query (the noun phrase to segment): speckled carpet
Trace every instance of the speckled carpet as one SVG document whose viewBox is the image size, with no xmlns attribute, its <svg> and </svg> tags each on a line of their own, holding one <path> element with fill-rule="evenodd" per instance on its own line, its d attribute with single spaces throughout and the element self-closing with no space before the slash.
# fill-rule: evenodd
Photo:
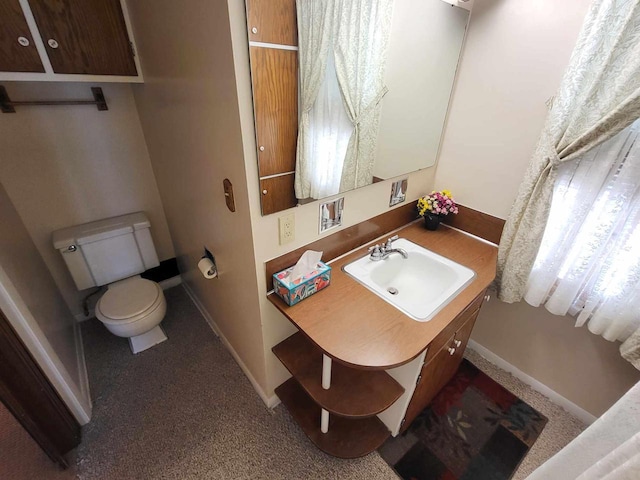
<svg viewBox="0 0 640 480">
<path fill-rule="evenodd" d="M 170 340 L 136 356 L 131 355 L 127 340 L 113 336 L 96 319 L 82 324 L 94 408 L 92 422 L 83 428 L 83 441 L 77 452 L 76 471 L 80 479 L 353 479 L 398 479 L 393 471 L 376 452 L 357 460 L 336 459 L 316 450 L 281 405 L 271 411 L 266 408 L 236 363 L 206 323 L 181 286 L 166 291 L 168 311 L 163 326 Z M 509 375 L 470 352 L 472 362 L 518 396 L 549 418 L 549 423 L 513 478 L 521 479 L 578 434 L 584 426 L 550 401 Z"/>
</svg>

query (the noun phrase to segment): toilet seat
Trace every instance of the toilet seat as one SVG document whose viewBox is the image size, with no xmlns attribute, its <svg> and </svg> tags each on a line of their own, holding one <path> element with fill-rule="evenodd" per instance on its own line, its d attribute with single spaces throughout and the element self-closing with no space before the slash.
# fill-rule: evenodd
<svg viewBox="0 0 640 480">
<path fill-rule="evenodd" d="M 122 325 L 135 322 L 151 314 L 165 303 L 162 289 L 157 283 L 138 277 L 134 277 L 110 286 L 108 290 L 98 301 L 95 312 L 99 320 L 106 324 L 115 325 Z"/>
</svg>

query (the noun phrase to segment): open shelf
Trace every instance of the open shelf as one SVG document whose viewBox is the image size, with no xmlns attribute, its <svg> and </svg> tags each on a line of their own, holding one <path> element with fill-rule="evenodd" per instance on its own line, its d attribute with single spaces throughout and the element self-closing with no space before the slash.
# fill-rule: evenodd
<svg viewBox="0 0 640 480">
<path fill-rule="evenodd" d="M 331 388 L 326 390 L 322 388 L 321 380 L 322 376 L 322 362 L 323 352 L 302 334 L 298 332 L 272 348 L 274 353 L 285 366 L 308 395 L 319 405 L 335 415 L 354 418 L 370 417 L 383 411 L 393 404 L 404 392 L 404 388 L 384 371 L 361 370 L 345 366 L 336 361 L 332 361 Z"/>
<path fill-rule="evenodd" d="M 320 426 L 321 408 L 310 398 L 295 380 L 292 378 L 276 388 L 275 392 L 293 417 L 308 437 L 318 448 L 331 455 L 345 459 L 361 457 L 377 449 L 391 435 L 385 426 L 376 416 L 360 419 L 349 419 L 337 416 L 330 416 L 329 429 L 328 433 L 321 433 Z"/>
</svg>

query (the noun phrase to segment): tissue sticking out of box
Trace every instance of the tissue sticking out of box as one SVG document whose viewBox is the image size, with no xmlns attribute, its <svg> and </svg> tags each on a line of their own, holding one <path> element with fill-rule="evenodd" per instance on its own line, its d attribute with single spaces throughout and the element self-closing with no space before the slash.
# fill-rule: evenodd
<svg viewBox="0 0 640 480">
<path fill-rule="evenodd" d="M 323 252 L 309 250 L 304 252 L 288 276 L 287 280 L 290 282 L 294 282 L 295 280 L 307 275 L 317 269 L 318 262 L 320 262 Z"/>
</svg>

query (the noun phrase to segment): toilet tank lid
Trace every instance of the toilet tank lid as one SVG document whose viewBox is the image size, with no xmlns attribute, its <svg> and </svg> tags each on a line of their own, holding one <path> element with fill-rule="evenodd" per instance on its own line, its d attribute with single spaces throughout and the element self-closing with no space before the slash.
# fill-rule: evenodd
<svg viewBox="0 0 640 480">
<path fill-rule="evenodd" d="M 66 228 L 53 232 L 53 244 L 55 249 L 63 249 L 75 244 L 82 245 L 124 234 L 150 227 L 150 223 L 143 211 L 134 213 L 100 220 Z"/>
</svg>

